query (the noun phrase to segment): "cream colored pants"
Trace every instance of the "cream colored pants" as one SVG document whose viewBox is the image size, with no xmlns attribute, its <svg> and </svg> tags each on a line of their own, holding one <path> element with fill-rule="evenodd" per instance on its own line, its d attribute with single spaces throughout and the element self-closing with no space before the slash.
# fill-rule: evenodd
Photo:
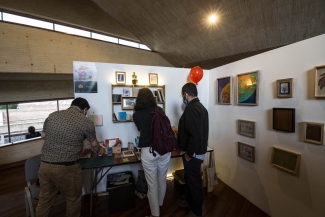
<svg viewBox="0 0 325 217">
<path fill-rule="evenodd" d="M 166 178 L 171 154 L 170 152 L 164 155 L 159 155 L 157 152 L 155 157 L 150 153 L 149 148 L 141 148 L 141 161 L 145 174 L 146 180 L 148 184 L 148 191 L 147 195 L 151 211 L 151 215 L 158 216 L 160 215 L 160 210 L 159 206 L 162 206 L 166 192 Z"/>
</svg>

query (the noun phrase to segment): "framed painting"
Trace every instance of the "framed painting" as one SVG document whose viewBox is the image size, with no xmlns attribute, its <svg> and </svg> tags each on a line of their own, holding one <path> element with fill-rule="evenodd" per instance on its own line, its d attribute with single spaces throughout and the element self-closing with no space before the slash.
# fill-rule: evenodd
<svg viewBox="0 0 325 217">
<path fill-rule="evenodd" d="M 124 72 L 116 71 L 116 83 L 119 84 L 125 84 L 126 82 L 126 73 Z"/>
<path fill-rule="evenodd" d="M 323 144 L 324 124 L 322 123 L 304 122 L 304 141 L 310 143 L 316 144 L 319 145 L 323 145 Z"/>
<path fill-rule="evenodd" d="M 273 108 L 273 129 L 276 130 L 288 132 L 295 132 L 295 109 L 293 108 Z"/>
<path fill-rule="evenodd" d="M 325 65 L 321 66 L 319 66 L 315 67 L 315 97 L 325 97 Z"/>
<path fill-rule="evenodd" d="M 237 103 L 239 105 L 243 105 L 254 106 L 258 105 L 258 90 L 259 86 L 258 82 L 259 78 L 259 72 L 257 71 L 252 71 L 254 72 L 250 72 L 237 75 Z"/>
<path fill-rule="evenodd" d="M 149 84 L 152 85 L 158 85 L 158 74 L 154 73 L 149 73 Z"/>
<path fill-rule="evenodd" d="M 283 79 L 277 80 L 277 97 L 280 98 L 291 98 L 293 94 L 293 87 L 292 78 L 286 78 L 288 79 Z"/>
<path fill-rule="evenodd" d="M 232 81 L 232 77 L 230 76 L 226 77 L 218 78 L 217 81 L 217 103 L 219 104 L 223 104 L 227 105 L 231 104 L 232 99 L 231 99 Z"/>
<path fill-rule="evenodd" d="M 301 159 L 301 155 L 298 153 L 293 152 L 275 147 L 273 147 L 272 152 L 271 161 L 271 165 L 272 165 L 287 172 L 294 174 L 297 174 L 299 170 L 300 161 Z"/>
<path fill-rule="evenodd" d="M 133 110 L 136 102 L 136 98 L 138 97 L 122 97 L 122 110 Z"/>
<path fill-rule="evenodd" d="M 241 120 L 239 118 L 238 123 L 238 133 L 241 135 L 253 138 L 255 138 L 255 133 L 256 131 L 255 126 L 255 122 L 251 121 Z"/>
<path fill-rule="evenodd" d="M 238 156 L 246 160 L 250 161 L 254 163 L 255 161 L 255 147 L 250 145 L 245 144 L 240 142 L 238 142 Z"/>
</svg>

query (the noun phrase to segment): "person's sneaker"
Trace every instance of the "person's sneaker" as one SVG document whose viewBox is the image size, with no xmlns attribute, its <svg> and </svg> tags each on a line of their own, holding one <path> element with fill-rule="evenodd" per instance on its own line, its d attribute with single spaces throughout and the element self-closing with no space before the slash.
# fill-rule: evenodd
<svg viewBox="0 0 325 217">
<path fill-rule="evenodd" d="M 182 207 L 189 209 L 191 209 L 190 205 L 186 202 L 185 198 L 178 198 L 177 200 L 177 204 Z"/>
</svg>

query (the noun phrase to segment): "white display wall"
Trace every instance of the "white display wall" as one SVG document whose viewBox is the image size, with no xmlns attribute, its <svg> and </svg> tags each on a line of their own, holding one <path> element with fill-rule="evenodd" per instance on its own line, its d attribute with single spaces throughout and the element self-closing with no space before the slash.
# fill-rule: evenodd
<svg viewBox="0 0 325 217">
<path fill-rule="evenodd" d="M 120 138 L 123 143 L 123 147 L 127 147 L 128 142 L 134 142 L 134 138 L 139 135 L 139 134 L 133 122 L 123 123 L 112 123 L 112 101 L 111 84 L 116 84 L 115 71 L 121 71 L 126 72 L 126 84 L 132 84 L 132 75 L 134 71 L 138 77 L 138 85 L 149 85 L 149 73 L 158 73 L 158 85 L 165 85 L 165 96 L 166 100 L 165 107 L 166 114 L 169 118 L 172 125 L 177 126 L 179 119 L 184 109 L 181 96 L 181 89 L 184 84 L 188 82 L 188 78 L 190 69 L 184 68 L 157 67 L 153 66 L 130 65 L 124 64 L 95 63 L 98 75 L 98 93 L 75 93 L 75 97 L 82 97 L 88 100 L 91 107 L 88 114 L 103 115 L 103 126 L 97 126 L 96 131 L 97 137 L 99 141 L 112 138 Z M 197 86 L 199 98 L 204 106 L 208 109 L 209 101 L 209 72 L 204 70 L 204 76 Z M 126 165 L 113 167 L 109 173 L 113 173 L 119 171 L 125 171 L 132 170 L 134 175 L 137 176 L 137 170 L 142 169 L 140 164 L 133 164 L 131 165 Z M 171 160 L 168 172 L 170 174 L 177 169 L 183 168 L 181 158 L 176 158 Z M 99 184 L 98 189 L 99 192 L 105 190 L 106 182 L 106 176 L 105 179 Z M 83 182 L 87 184 L 87 178 L 85 178 Z M 84 172 L 84 176 L 88 177 L 87 172 Z"/>
<path fill-rule="evenodd" d="M 299 217 L 318 217 L 325 216 L 325 175 L 324 171 L 325 165 L 325 146 L 312 144 L 303 142 L 303 127 L 302 122 L 308 122 L 325 123 L 325 99 L 314 98 L 314 66 L 325 65 L 325 34 L 293 44 L 210 70 L 209 93 L 209 101 L 210 129 L 209 146 L 215 149 L 215 154 L 217 174 L 221 180 L 271 216 L 276 217 L 292 216 Z M 233 97 L 232 105 L 218 105 L 216 93 L 217 87 L 216 79 L 221 77 L 232 76 L 236 85 L 236 74 L 259 70 L 260 74 L 259 85 L 259 101 L 258 106 L 237 106 Z M 300 170 L 298 175 L 292 175 L 270 165 L 271 155 L 273 146 L 293 151 L 301 154 Z M 296 108 L 296 133 L 288 133 L 272 130 L 272 111 L 273 107 L 288 108 Z M 293 78 L 293 98 L 276 98 L 276 79 Z M 237 119 L 256 121 L 256 138 L 248 138 L 237 133 Z M 237 142 L 242 142 L 256 147 L 255 164 L 237 156 Z"/>
</svg>

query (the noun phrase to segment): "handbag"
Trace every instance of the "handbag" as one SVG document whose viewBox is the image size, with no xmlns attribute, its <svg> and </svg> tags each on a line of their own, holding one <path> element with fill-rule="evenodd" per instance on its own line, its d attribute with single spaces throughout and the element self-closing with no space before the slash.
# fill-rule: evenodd
<svg viewBox="0 0 325 217">
<path fill-rule="evenodd" d="M 214 188 L 214 186 L 218 184 L 218 180 L 216 171 L 215 164 L 214 153 L 212 152 L 210 156 L 211 156 L 210 163 L 209 167 L 204 170 L 206 170 L 207 182 L 207 192 L 212 192 Z"/>
</svg>

